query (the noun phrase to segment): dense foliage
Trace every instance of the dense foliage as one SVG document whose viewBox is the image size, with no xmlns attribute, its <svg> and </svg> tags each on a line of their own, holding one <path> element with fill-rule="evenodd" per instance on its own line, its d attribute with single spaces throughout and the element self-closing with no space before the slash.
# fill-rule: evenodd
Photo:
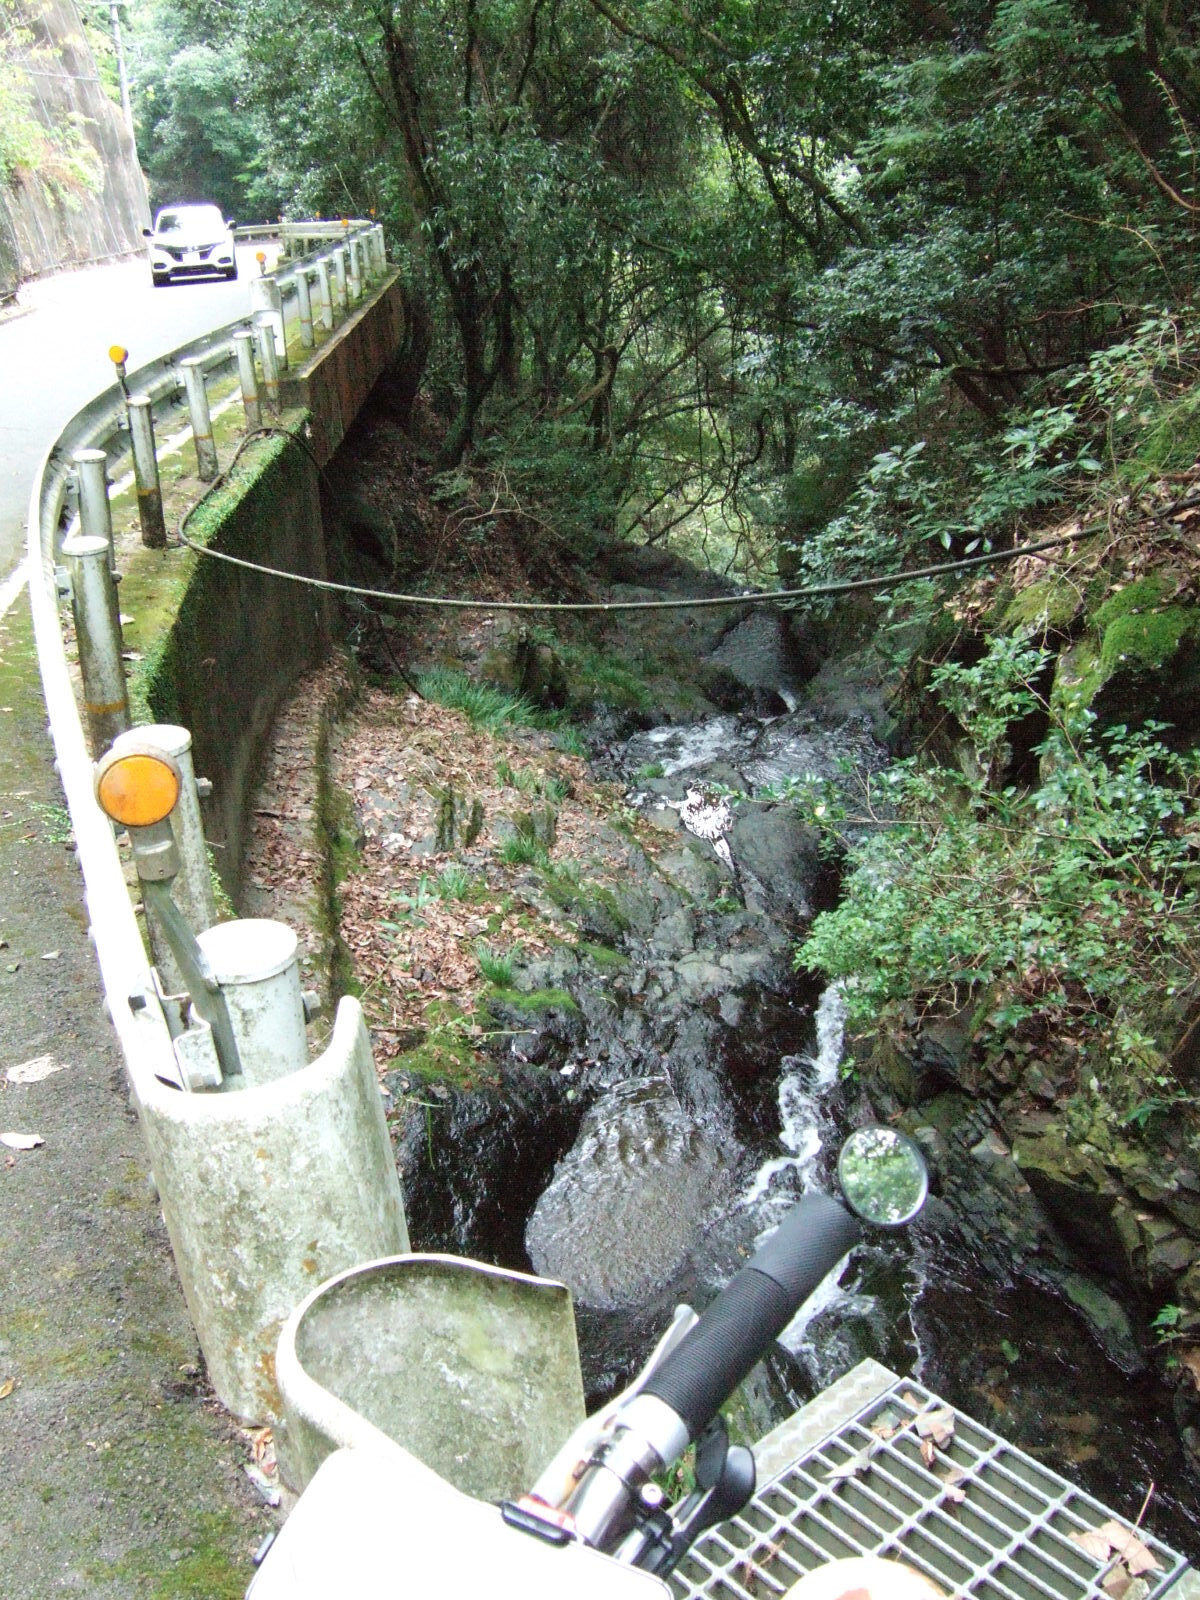
<svg viewBox="0 0 1200 1600">
<path fill-rule="evenodd" d="M 206 191 L 231 209 L 381 215 L 408 284 L 412 364 L 422 364 L 442 495 L 470 501 L 476 538 L 498 517 L 518 518 L 529 539 L 583 556 L 609 538 L 666 540 L 748 580 L 806 582 L 884 573 L 1009 544 L 1067 506 L 1103 525 L 1154 473 L 1191 470 L 1200 447 L 1194 300 L 1199 214 L 1200 17 L 1184 0 L 835 0 L 825 7 L 759 0 L 336 0 L 301 13 L 277 0 L 140 0 L 140 105 L 146 161 L 157 187 Z M 831 973 L 858 972 L 860 1005 L 904 997 L 945 1004 L 1004 982 L 1010 1025 L 1030 1006 L 1092 1031 L 1081 1046 L 1099 1076 L 1140 1056 L 1155 993 L 1190 989 L 1194 834 L 1175 826 L 1191 809 L 1196 779 L 1183 734 L 1089 719 L 1085 704 L 1048 706 L 1041 761 L 1014 778 L 906 764 L 889 777 L 887 826 L 853 850 L 846 906 L 812 933 L 804 958 Z M 931 690 L 960 703 L 963 746 L 1028 715 L 1051 625 L 1009 637 L 970 713 L 961 700 L 980 662 L 948 661 Z M 880 620 L 902 641 L 941 610 L 945 591 L 928 584 L 889 598 Z M 1156 1095 L 1152 1071 L 1118 1106 L 1129 1117 Z"/>
</svg>

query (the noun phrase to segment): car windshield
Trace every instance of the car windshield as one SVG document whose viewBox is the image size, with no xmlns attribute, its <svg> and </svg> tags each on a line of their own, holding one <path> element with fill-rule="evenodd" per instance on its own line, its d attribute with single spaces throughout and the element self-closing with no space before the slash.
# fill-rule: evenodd
<svg viewBox="0 0 1200 1600">
<path fill-rule="evenodd" d="M 158 234 L 183 233 L 192 235 L 201 233 L 212 237 L 225 232 L 225 225 L 220 210 L 215 206 L 194 206 L 165 210 L 159 213 L 155 230 Z"/>
</svg>

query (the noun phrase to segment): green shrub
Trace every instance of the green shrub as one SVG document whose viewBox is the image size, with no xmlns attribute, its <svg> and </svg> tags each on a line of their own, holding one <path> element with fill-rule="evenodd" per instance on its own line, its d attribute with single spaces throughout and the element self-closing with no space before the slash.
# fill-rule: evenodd
<svg viewBox="0 0 1200 1600">
<path fill-rule="evenodd" d="M 1161 740 L 1162 725 L 1096 731 L 1087 711 L 1056 711 L 1041 750 L 1043 779 L 1029 790 L 989 784 L 1009 723 L 1035 710 L 1050 711 L 1035 688 L 1044 655 L 1019 641 L 997 640 L 986 658 L 973 668 L 943 667 L 933 678 L 941 699 L 967 731 L 975 755 L 970 774 L 909 760 L 871 781 L 863 816 L 851 816 L 832 788 L 807 792 L 809 816 L 846 846 L 847 871 L 840 906 L 816 918 L 795 964 L 846 982 L 850 1013 L 861 1022 L 894 1000 L 936 1010 L 956 1010 L 986 992 L 995 996 L 991 1021 L 1002 1030 L 1039 1011 L 1074 1041 L 1112 1106 L 1129 1120 L 1170 1087 L 1151 1033 L 1173 996 L 1200 977 L 1195 818 L 1200 790 L 1200 754 L 1174 752 Z"/>
</svg>

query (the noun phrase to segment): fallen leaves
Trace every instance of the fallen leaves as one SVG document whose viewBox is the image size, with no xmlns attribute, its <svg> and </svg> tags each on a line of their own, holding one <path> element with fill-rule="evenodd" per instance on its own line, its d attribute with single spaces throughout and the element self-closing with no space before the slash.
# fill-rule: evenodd
<svg viewBox="0 0 1200 1600">
<path fill-rule="evenodd" d="M 0 1400 L 8 1398 L 13 1392 L 15 1388 L 15 1378 L 9 1377 L 0 1383 Z"/>
<path fill-rule="evenodd" d="M 41 1081 L 56 1073 L 67 1070 L 67 1064 L 56 1060 L 51 1054 L 43 1054 L 7 1069 L 5 1076 L 8 1082 L 15 1085 L 23 1085 Z"/>
<path fill-rule="evenodd" d="M 1071 1532 L 1069 1539 L 1099 1563 L 1108 1563 L 1107 1570 L 1100 1576 L 1100 1587 L 1111 1600 L 1141 1600 L 1149 1591 L 1147 1580 L 1141 1575 L 1161 1570 L 1159 1561 L 1133 1531 L 1111 1519 L 1096 1528 Z"/>
<path fill-rule="evenodd" d="M 829 1471 L 826 1481 L 830 1483 L 848 1480 L 868 1470 L 872 1458 L 882 1444 L 912 1430 L 916 1435 L 922 1460 L 927 1468 L 932 1469 L 937 1459 L 937 1451 L 950 1443 L 954 1437 L 955 1415 L 952 1408 L 921 1403 L 910 1391 L 899 1398 L 914 1414 L 901 1424 L 888 1414 L 877 1420 L 870 1430 L 875 1439 Z M 947 1486 L 945 1497 L 953 1503 L 961 1503 L 966 1493 L 956 1486 L 966 1475 L 961 1468 L 952 1465 L 944 1481 Z"/>
<path fill-rule="evenodd" d="M 272 1430 L 268 1427 L 250 1430 L 244 1429 L 239 1430 L 249 1447 L 251 1460 L 243 1465 L 243 1470 L 264 1502 L 271 1507 L 278 1507 L 281 1501 L 281 1493 Z"/>
<path fill-rule="evenodd" d="M 44 1140 L 40 1135 L 13 1131 L 0 1132 L 0 1143 L 13 1151 L 28 1151 L 44 1144 Z"/>
</svg>

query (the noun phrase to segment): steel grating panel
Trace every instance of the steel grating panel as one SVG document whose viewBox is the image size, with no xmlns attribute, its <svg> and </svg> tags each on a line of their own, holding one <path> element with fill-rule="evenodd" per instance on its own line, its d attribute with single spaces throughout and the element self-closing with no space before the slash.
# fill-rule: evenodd
<svg viewBox="0 0 1200 1600">
<path fill-rule="evenodd" d="M 917 1384 L 870 1363 L 870 1371 L 856 1369 L 816 1403 L 836 1412 L 840 1393 L 843 1419 L 789 1462 L 765 1482 L 742 1514 L 704 1535 L 669 1580 L 678 1600 L 759 1600 L 784 1594 L 805 1573 L 831 1560 L 864 1554 L 900 1558 L 925 1574 L 950 1596 L 978 1596 L 982 1600 L 1114 1600 L 1101 1584 L 1113 1576 L 1113 1561 L 1096 1558 L 1071 1537 L 1098 1529 L 1115 1518 L 1102 1504 Z M 1183 1558 L 1141 1528 L 1136 1536 L 1159 1563 L 1128 1589 L 1127 1600 L 1155 1600 L 1187 1570 Z M 928 1428 L 928 1413 L 946 1410 L 953 1415 L 953 1437 L 923 1455 L 918 1426 Z M 765 1459 L 778 1463 L 780 1438 L 770 1435 Z M 860 1400 L 864 1387 L 875 1392 L 847 1414 L 845 1399 Z M 891 1379 L 881 1391 L 878 1378 Z"/>
</svg>

